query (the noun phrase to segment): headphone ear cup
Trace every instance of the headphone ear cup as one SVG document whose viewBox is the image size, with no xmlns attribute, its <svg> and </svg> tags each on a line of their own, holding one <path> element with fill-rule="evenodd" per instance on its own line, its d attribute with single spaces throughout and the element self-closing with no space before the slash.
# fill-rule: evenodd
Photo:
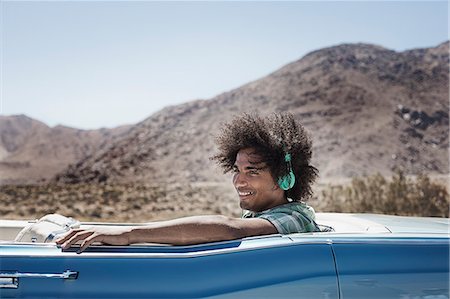
<svg viewBox="0 0 450 299">
<path fill-rule="evenodd" d="M 292 188 L 295 184 L 295 176 L 292 170 L 288 173 L 288 174 L 278 179 L 278 185 L 279 185 L 281 189 L 286 191 Z"/>
</svg>

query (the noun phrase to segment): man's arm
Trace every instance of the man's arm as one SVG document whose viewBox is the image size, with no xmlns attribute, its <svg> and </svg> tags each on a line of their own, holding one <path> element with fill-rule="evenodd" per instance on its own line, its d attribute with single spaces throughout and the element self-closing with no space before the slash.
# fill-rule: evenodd
<svg viewBox="0 0 450 299">
<path fill-rule="evenodd" d="M 273 234 L 277 233 L 276 229 L 268 220 L 256 218 L 248 219 L 233 218 L 217 215 L 209 216 L 194 216 L 165 221 L 154 222 L 144 226 L 139 226 L 124 228 L 120 228 L 100 227 L 86 230 L 80 229 L 73 230 L 62 238 L 57 240 L 56 243 L 61 245 L 65 249 L 82 240 L 80 251 L 82 251 L 94 242 L 99 242 L 112 245 L 126 245 L 134 243 L 160 243 L 176 245 L 187 245 L 218 241 L 238 239 L 250 236 Z"/>
</svg>

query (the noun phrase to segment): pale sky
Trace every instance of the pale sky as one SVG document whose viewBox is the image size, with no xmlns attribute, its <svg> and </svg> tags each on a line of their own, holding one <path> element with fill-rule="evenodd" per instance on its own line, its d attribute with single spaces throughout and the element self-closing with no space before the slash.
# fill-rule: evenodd
<svg viewBox="0 0 450 299">
<path fill-rule="evenodd" d="M 368 43 L 399 51 L 410 49 L 436 46 L 448 39 L 448 18 L 449 10 L 447 1 L 353 1 L 286 1 L 282 2 L 234 1 L 230 2 L 208 1 L 201 2 L 111 1 L 0 1 L 1 25 L 0 115 L 26 114 L 51 126 L 59 124 L 85 129 L 92 129 L 137 123 L 164 107 L 196 99 L 207 99 L 263 77 L 314 50 L 344 43 Z"/>
</svg>

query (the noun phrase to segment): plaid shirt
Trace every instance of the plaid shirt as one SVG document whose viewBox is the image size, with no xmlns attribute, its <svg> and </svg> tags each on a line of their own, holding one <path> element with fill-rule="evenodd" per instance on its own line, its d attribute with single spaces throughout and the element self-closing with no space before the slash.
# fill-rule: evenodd
<svg viewBox="0 0 450 299">
<path fill-rule="evenodd" d="M 275 227 L 280 234 L 285 234 L 302 232 L 313 232 L 320 231 L 315 222 L 315 214 L 314 209 L 303 202 L 290 202 L 259 213 L 248 211 L 241 218 L 261 218 L 270 221 Z"/>
</svg>

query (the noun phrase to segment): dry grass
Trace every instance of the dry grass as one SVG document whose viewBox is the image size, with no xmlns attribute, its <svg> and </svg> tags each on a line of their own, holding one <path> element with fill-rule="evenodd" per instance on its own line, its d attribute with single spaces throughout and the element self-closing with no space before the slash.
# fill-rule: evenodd
<svg viewBox="0 0 450 299">
<path fill-rule="evenodd" d="M 77 184 L 73 185 L 6 185 L 0 186 L 0 219 L 32 219 L 39 218 L 48 213 L 57 213 L 85 221 L 136 222 L 143 222 L 180 217 L 183 216 L 205 214 L 221 214 L 240 217 L 237 200 L 229 191 L 226 186 L 214 184 L 201 185 L 189 184 L 146 185 L 138 184 Z"/>
<path fill-rule="evenodd" d="M 49 213 L 58 213 L 85 221 L 134 222 L 146 222 L 192 215 L 219 214 L 236 217 L 241 215 L 236 194 L 230 182 L 218 183 L 204 183 L 152 185 L 148 184 L 86 184 L 64 185 L 0 185 L 0 219 L 35 219 Z M 349 212 L 363 212 L 402 215 L 449 217 L 449 193 L 444 184 L 433 180 L 424 175 L 413 178 L 405 177 L 401 172 L 390 178 L 377 175 L 361 178 L 356 178 L 349 182 L 339 181 L 339 185 L 323 184 L 316 187 L 316 196 L 310 200 L 310 204 L 318 211 Z"/>
<path fill-rule="evenodd" d="M 431 181 L 429 176 L 425 175 L 420 175 L 413 179 L 405 176 L 402 172 L 398 172 L 392 178 L 387 179 L 379 174 L 367 177 L 353 179 L 350 184 L 333 186 L 329 185 L 321 191 L 320 200 L 324 206 L 324 211 L 343 212 L 375 213 L 399 215 L 449 217 L 449 208 L 450 200 L 448 190 L 444 184 Z"/>
</svg>

